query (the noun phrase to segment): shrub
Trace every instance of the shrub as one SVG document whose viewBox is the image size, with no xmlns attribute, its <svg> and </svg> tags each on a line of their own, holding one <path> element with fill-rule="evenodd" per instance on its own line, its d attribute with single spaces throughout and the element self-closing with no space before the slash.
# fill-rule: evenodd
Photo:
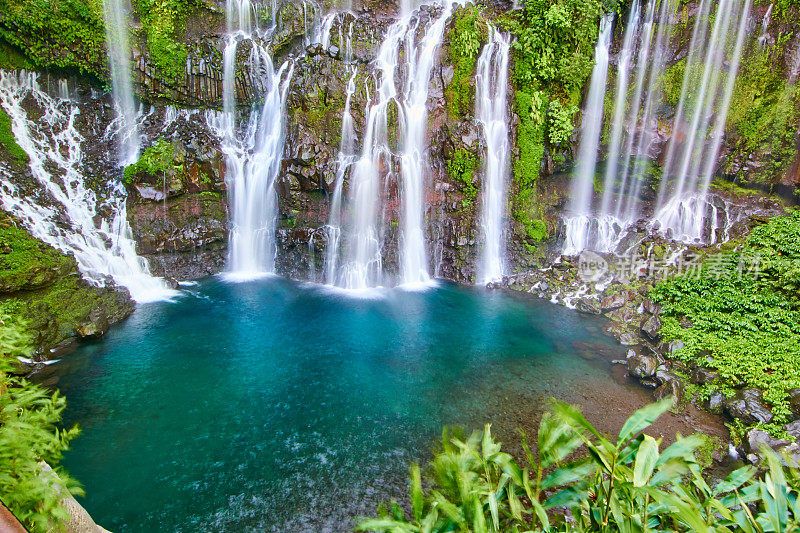
<svg viewBox="0 0 800 533">
<path fill-rule="evenodd" d="M 466 439 L 445 430 L 441 448 L 429 466 L 425 485 L 418 465 L 412 465 L 409 494 L 411 517 L 395 502 L 378 509 L 378 517 L 362 521 L 356 529 L 376 532 L 625 531 L 667 530 L 676 531 L 792 531 L 800 527 L 796 469 L 785 470 L 774 453 L 764 450 L 768 471 L 761 480 L 752 466 L 741 467 L 713 487 L 703 477 L 694 453 L 706 442 L 700 435 L 682 438 L 662 451 L 659 440 L 642 433 L 654 420 L 672 406 L 671 398 L 639 409 L 625 422 L 616 440 L 604 437 L 573 407 L 556 402 L 553 411 L 543 417 L 538 430 L 538 452 L 534 453 L 522 437 L 528 465 L 521 465 L 492 438 L 490 426 Z"/>
<path fill-rule="evenodd" d="M 65 495 L 82 493 L 75 481 L 57 465 L 70 442 L 78 433 L 78 428 L 62 429 L 58 427 L 65 404 L 64 398 L 11 373 L 11 361 L 18 356 L 29 355 L 30 340 L 23 332 L 23 325 L 15 322 L 4 313 L 0 318 L 0 405 L 0 498 L 23 523 L 33 531 L 50 531 L 54 528 L 59 529 L 70 516 L 60 502 Z M 43 472 L 43 460 L 55 469 L 57 477 Z"/>
</svg>

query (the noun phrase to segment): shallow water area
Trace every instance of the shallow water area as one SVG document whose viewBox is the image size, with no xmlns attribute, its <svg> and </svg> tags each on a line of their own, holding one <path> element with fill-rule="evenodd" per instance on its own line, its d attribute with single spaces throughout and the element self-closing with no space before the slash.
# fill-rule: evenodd
<svg viewBox="0 0 800 533">
<path fill-rule="evenodd" d="M 248 282 L 232 283 L 213 277 L 183 291 L 185 296 L 172 302 L 141 305 L 130 319 L 111 330 L 103 340 L 83 346 L 54 367 L 68 402 L 67 423 L 78 422 L 84 431 L 64 460 L 65 466 L 87 489 L 84 505 L 97 522 L 112 531 L 320 531 L 349 529 L 355 516 L 373 513 L 377 502 L 403 497 L 409 462 L 428 459 L 433 442 L 445 424 L 479 428 L 486 422 L 527 423 L 528 402 L 549 396 L 608 405 L 607 396 L 594 397 L 592 391 L 627 391 L 627 401 L 646 403 L 644 392 L 611 376 L 608 358 L 625 356 L 623 350 L 601 332 L 601 321 L 543 301 L 441 281 L 424 291 L 380 289 L 380 298 L 353 297 L 328 287 L 270 277 Z M 588 350 L 603 354 L 598 359 L 579 355 Z M 629 414 L 639 404 L 621 408 Z"/>
</svg>

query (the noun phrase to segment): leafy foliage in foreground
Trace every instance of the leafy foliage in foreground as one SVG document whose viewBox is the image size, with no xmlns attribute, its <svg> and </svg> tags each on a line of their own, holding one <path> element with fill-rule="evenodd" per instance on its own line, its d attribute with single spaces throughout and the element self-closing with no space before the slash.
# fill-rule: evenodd
<svg viewBox="0 0 800 533">
<path fill-rule="evenodd" d="M 759 479 L 752 465 L 738 469 L 712 488 L 705 480 L 694 454 L 704 440 L 699 435 L 680 439 L 662 451 L 659 440 L 640 433 L 673 404 L 671 398 L 638 410 L 626 421 L 615 441 L 604 437 L 573 407 L 556 402 L 553 412 L 544 417 L 539 427 L 537 455 L 525 444 L 529 465 L 521 466 L 493 440 L 489 425 L 466 440 L 444 433 L 441 450 L 430 464 L 429 490 L 425 491 L 419 466 L 412 464 L 410 489 L 411 517 L 394 501 L 388 509 L 379 509 L 379 517 L 362 521 L 357 530 L 398 533 L 425 532 L 625 531 L 665 530 L 711 532 L 743 531 L 747 533 L 797 530 L 800 525 L 800 504 L 796 488 L 800 474 L 795 468 L 786 472 L 773 452 L 765 450 L 768 473 Z M 573 458 L 584 445 L 588 453 L 586 458 Z"/>
<path fill-rule="evenodd" d="M 689 364 L 708 367 L 718 370 L 721 378 L 701 387 L 700 394 L 706 396 L 716 391 L 733 395 L 733 385 L 742 383 L 762 389 L 766 401 L 770 403 L 775 419 L 766 429 L 777 435 L 781 426 L 790 420 L 788 393 L 790 389 L 800 387 L 800 264 L 800 212 L 795 211 L 785 216 L 772 217 L 767 224 L 754 228 L 743 245 L 737 250 L 706 257 L 700 275 L 684 275 L 660 283 L 651 293 L 654 300 L 662 305 L 662 332 L 666 339 L 679 339 L 686 345 L 673 356 Z"/>
<path fill-rule="evenodd" d="M 60 502 L 70 492 L 74 494 L 81 492 L 76 483 L 62 470 L 56 467 L 69 443 L 79 433 L 77 428 L 62 430 L 57 427 L 65 406 L 64 398 L 11 373 L 11 358 L 27 355 L 29 351 L 29 341 L 19 324 L 15 324 L 4 314 L 0 319 L 0 441 L 0 498 L 23 523 L 33 531 L 50 531 L 54 528 L 60 529 L 69 516 Z M 54 468 L 57 476 L 42 471 L 42 460 Z"/>
</svg>

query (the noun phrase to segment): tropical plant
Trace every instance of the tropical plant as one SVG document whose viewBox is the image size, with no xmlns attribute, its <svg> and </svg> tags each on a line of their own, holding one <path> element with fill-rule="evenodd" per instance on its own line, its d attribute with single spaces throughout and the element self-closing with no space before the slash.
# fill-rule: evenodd
<svg viewBox="0 0 800 533">
<path fill-rule="evenodd" d="M 616 439 L 608 439 L 590 424 L 576 408 L 556 401 L 551 412 L 544 416 L 538 429 L 537 452 L 533 452 L 522 435 L 528 466 L 520 466 L 492 437 L 489 425 L 465 439 L 453 431 L 444 431 L 441 450 L 435 454 L 425 485 L 418 465 L 411 465 L 410 515 L 396 502 L 379 508 L 377 517 L 364 520 L 357 526 L 357 531 L 437 533 L 442 532 L 612 531 L 639 532 L 648 530 L 769 532 L 797 530 L 800 511 L 797 487 L 798 471 L 790 468 L 788 474 L 775 454 L 765 449 L 767 473 L 759 479 L 753 466 L 740 467 L 712 488 L 704 478 L 694 454 L 705 440 L 699 435 L 681 438 L 661 452 L 660 440 L 641 433 L 673 404 L 671 398 L 639 409 L 625 423 Z"/>
<path fill-rule="evenodd" d="M 17 517 L 32 531 L 44 531 L 61 530 L 69 515 L 61 502 L 68 493 L 80 494 L 81 490 L 73 479 L 57 466 L 71 439 L 78 435 L 78 428 L 62 429 L 58 427 L 66 402 L 57 392 L 53 393 L 12 373 L 11 359 L 28 354 L 30 343 L 21 324 L 13 322 L 6 314 L 0 318 L 0 431 L 0 498 Z M 47 472 L 42 462 L 46 462 L 54 468 L 57 476 Z"/>
</svg>

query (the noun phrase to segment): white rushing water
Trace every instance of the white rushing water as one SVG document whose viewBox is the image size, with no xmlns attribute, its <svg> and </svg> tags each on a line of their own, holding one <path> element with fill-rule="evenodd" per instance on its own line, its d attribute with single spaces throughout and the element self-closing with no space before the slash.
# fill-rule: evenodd
<svg viewBox="0 0 800 533">
<path fill-rule="evenodd" d="M 401 158 L 402 186 L 403 190 L 400 244 L 400 271 L 402 285 L 416 285 L 429 283 L 431 279 L 428 267 L 428 258 L 424 235 L 426 171 L 429 167 L 427 159 L 427 130 L 428 120 L 427 103 L 431 73 L 443 38 L 445 25 L 452 12 L 453 4 L 447 1 L 443 7 L 441 15 L 429 25 L 421 41 L 416 43 L 416 30 L 406 31 L 404 49 L 407 56 L 405 85 L 400 99 L 402 116 L 400 122 L 403 140 Z"/>
<path fill-rule="evenodd" d="M 481 284 L 501 279 L 505 270 L 505 232 L 506 192 L 509 184 L 510 158 L 507 91 L 508 83 L 509 38 L 490 27 L 489 41 L 483 48 L 477 62 L 476 93 L 476 118 L 481 127 L 486 146 L 486 154 L 483 165 L 481 216 L 481 228 L 483 235 L 483 246 L 478 274 Z"/>
<path fill-rule="evenodd" d="M 710 0 L 703 0 L 694 27 L 680 99 L 673 126 L 673 135 L 668 148 L 653 224 L 663 233 L 685 242 L 716 242 L 716 231 L 708 232 L 707 227 L 714 224 L 710 217 L 716 218 L 716 209 L 706 196 L 715 170 L 745 40 L 751 0 L 721 0 L 713 17 Z M 691 75 L 702 67 L 699 80 Z"/>
<path fill-rule="evenodd" d="M 84 182 L 81 166 L 83 159 L 82 145 L 85 140 L 75 125 L 81 109 L 76 103 L 49 95 L 39 87 L 37 74 L 26 72 L 12 73 L 0 70 L 0 103 L 11 119 L 13 132 L 17 142 L 30 158 L 30 171 L 42 189 L 39 194 L 26 196 L 12 183 L 7 169 L 0 169 L 2 180 L 0 195 L 4 209 L 22 220 L 28 230 L 37 238 L 64 252 L 73 254 L 84 277 L 96 285 L 103 286 L 109 276 L 118 284 L 127 288 L 138 303 L 168 298 L 176 293 L 170 290 L 162 279 L 151 276 L 145 260 L 137 255 L 126 216 L 125 192 L 120 183 L 113 179 L 107 185 L 111 195 L 106 199 L 100 199 Z M 31 103 L 42 112 L 40 118 L 30 119 L 26 110 Z"/>
<path fill-rule="evenodd" d="M 256 6 L 248 0 L 228 0 L 227 11 L 229 32 L 225 39 L 223 58 L 223 113 L 210 115 L 209 124 L 222 140 L 222 150 L 226 157 L 226 180 L 229 193 L 230 225 L 227 275 L 229 279 L 250 279 L 274 273 L 276 250 L 275 234 L 278 216 L 278 202 L 276 183 L 281 166 L 284 140 L 284 108 L 294 64 L 288 61 L 275 70 L 268 48 L 262 41 L 276 29 L 274 25 L 261 30 L 255 22 Z M 251 77 L 258 79 L 263 90 L 263 103 L 251 106 L 248 119 L 242 124 L 237 124 L 236 86 L 235 82 L 237 49 L 240 43 L 246 40 L 250 42 L 249 64 Z M 276 19 L 273 5 L 270 13 L 272 20 Z"/>
<path fill-rule="evenodd" d="M 346 90 L 346 97 L 342 120 L 339 152 L 337 158 L 336 174 L 328 224 L 326 228 L 327 236 L 327 242 L 325 260 L 325 282 L 332 285 L 336 284 L 337 264 L 342 228 L 342 200 L 345 177 L 356 158 L 355 147 L 356 138 L 351 110 L 351 100 L 356 87 L 355 80 L 358 71 L 356 67 L 351 67 L 351 73 Z"/>
<path fill-rule="evenodd" d="M 444 27 L 453 10 L 453 3 L 445 2 L 440 15 L 426 24 L 422 38 L 416 41 L 420 13 L 403 11 L 399 19 L 390 26 L 375 58 L 376 80 L 375 94 L 367 100 L 365 129 L 361 153 L 352 164 L 349 182 L 350 217 L 342 224 L 343 238 L 329 241 L 328 246 L 338 246 L 338 250 L 327 250 L 328 265 L 335 265 L 335 271 L 331 269 L 328 281 L 345 288 L 364 289 L 381 285 L 383 277 L 382 240 L 382 185 L 397 177 L 397 169 L 393 159 L 399 155 L 401 184 L 400 282 L 408 286 L 420 286 L 430 282 L 425 241 L 425 192 L 427 177 L 427 103 L 431 73 L 444 33 Z M 389 134 L 390 116 L 394 109 L 398 112 L 397 147 L 391 142 Z M 340 161 L 351 154 L 340 154 Z"/>
<path fill-rule="evenodd" d="M 568 209 L 568 215 L 565 219 L 566 237 L 564 251 L 565 255 L 578 253 L 587 247 L 589 236 L 589 223 L 591 219 L 591 205 L 595 173 L 602 123 L 609 58 L 609 51 L 613 22 L 613 14 L 605 14 L 601 20 L 598 42 L 595 48 L 595 64 L 592 72 L 589 91 L 582 119 L 581 136 L 577 157 L 576 171 L 572 179 L 571 198 Z"/>
<path fill-rule="evenodd" d="M 103 0 L 103 8 L 110 69 L 111 73 L 114 101 L 117 108 L 119 124 L 116 129 L 118 150 L 117 161 L 120 166 L 125 166 L 136 161 L 138 157 L 140 146 L 137 118 L 137 112 L 134 96 L 131 75 L 130 47 L 128 34 L 129 30 L 128 19 L 130 11 L 130 6 L 128 0 Z"/>
<path fill-rule="evenodd" d="M 654 113 L 659 93 L 659 89 L 666 62 L 674 7 L 671 2 L 657 2 L 650 0 L 647 5 L 645 19 L 639 32 L 638 24 L 641 18 L 639 2 L 634 2 L 629 13 L 618 64 L 614 112 L 611 127 L 612 133 L 608 148 L 608 155 L 599 213 L 593 223 L 597 231 L 589 231 L 589 244 L 593 250 L 607 252 L 615 251 L 629 226 L 637 221 L 640 193 L 649 163 L 648 155 L 657 134 L 658 123 Z M 635 63 L 635 74 L 632 94 L 628 88 Z M 637 30 L 639 34 L 639 47 L 636 55 L 636 38 Z"/>
</svg>

